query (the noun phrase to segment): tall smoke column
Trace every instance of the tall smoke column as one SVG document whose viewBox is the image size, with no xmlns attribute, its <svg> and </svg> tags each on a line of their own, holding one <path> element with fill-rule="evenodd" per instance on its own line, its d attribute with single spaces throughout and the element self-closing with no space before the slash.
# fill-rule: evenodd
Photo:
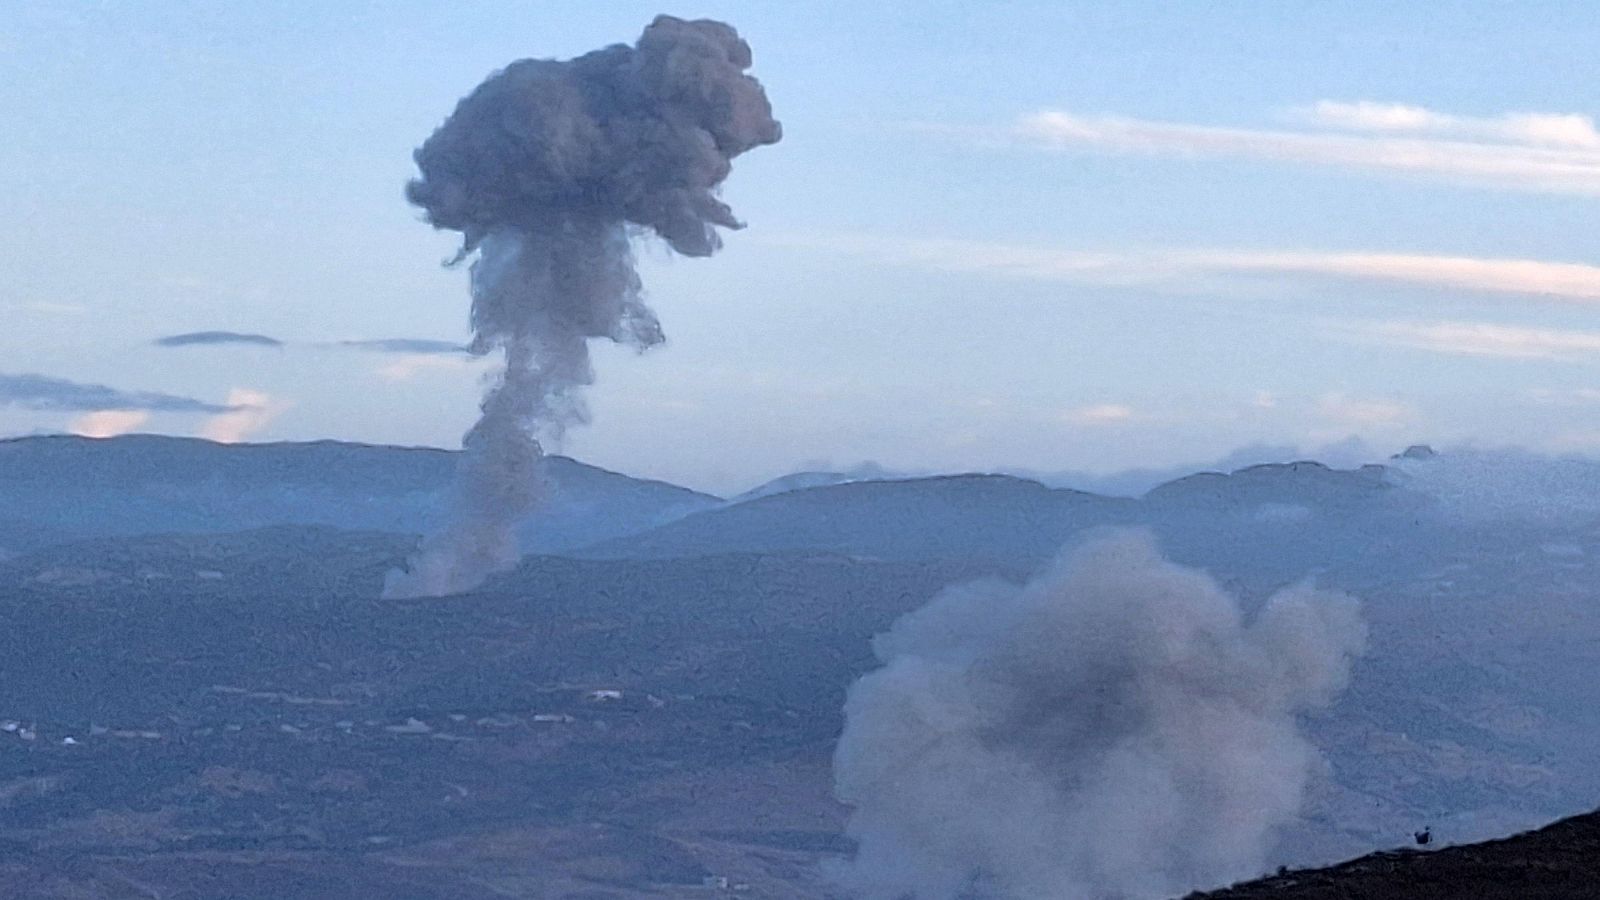
<svg viewBox="0 0 1600 900">
<path fill-rule="evenodd" d="M 446 529 L 427 538 L 406 569 L 389 573 L 384 592 L 387 597 L 434 596 L 471 589 L 491 573 L 514 565 L 519 556 L 515 527 L 538 502 L 542 441 L 559 439 L 565 428 L 587 418 L 578 390 L 594 381 L 587 341 L 600 337 L 644 350 L 664 340 L 656 315 L 644 302 L 629 243 L 633 234 L 658 234 L 676 253 L 708 257 L 722 245 L 717 229 L 743 227 L 716 194 L 736 155 L 779 140 L 782 134 L 760 83 L 745 72 L 752 64 L 750 48 L 728 24 L 660 16 L 646 28 L 636 46 L 616 45 L 567 61 L 521 59 L 485 80 L 414 154 L 421 175 L 407 186 L 407 196 L 436 228 L 459 231 L 464 238 L 456 263 L 476 254 L 471 267 L 473 353 L 505 352 L 505 369 L 482 403 L 482 417 L 463 439 L 464 454 Z"/>
<path fill-rule="evenodd" d="M 1350 658 L 1366 639 L 1355 601 L 1303 585 L 1283 590 L 1249 618 L 1208 574 L 1165 562 L 1147 533 L 1127 532 L 1098 539 L 1064 555 L 1052 570 L 1023 587 L 993 580 L 948 589 L 874 640 L 883 667 L 862 677 L 850 690 L 835 760 L 836 794 L 853 809 L 847 827 L 859 850 L 832 873 L 858 897 L 883 900 L 989 897 L 1064 900 L 1171 896 L 1258 872 L 1273 829 L 1294 818 L 1318 754 L 1296 728 L 1296 711 L 1326 703 L 1344 686 Z"/>
</svg>

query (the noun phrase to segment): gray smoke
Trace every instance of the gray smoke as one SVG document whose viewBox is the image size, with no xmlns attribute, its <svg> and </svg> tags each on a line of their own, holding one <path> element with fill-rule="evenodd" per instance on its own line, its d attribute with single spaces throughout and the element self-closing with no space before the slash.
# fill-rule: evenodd
<svg viewBox="0 0 1600 900">
<path fill-rule="evenodd" d="M 655 234 L 684 256 L 711 256 L 722 244 L 717 229 L 742 227 L 716 193 L 737 155 L 782 136 L 761 85 L 746 73 L 752 62 L 749 46 L 726 23 L 659 16 L 632 47 L 618 44 L 568 61 L 521 60 L 494 74 L 470 94 L 414 155 L 421 174 L 406 190 L 434 227 L 459 231 L 464 239 L 457 262 L 471 255 L 473 353 L 505 352 L 505 372 L 484 398 L 481 418 L 466 436 L 450 526 L 426 540 L 406 571 L 390 573 L 385 596 L 430 596 L 467 590 L 518 560 L 515 526 L 538 503 L 542 441 L 558 440 L 567 426 L 586 420 L 579 390 L 593 381 L 587 341 L 600 337 L 643 350 L 664 340 L 656 315 L 643 301 L 629 241 L 634 234 Z"/>
<path fill-rule="evenodd" d="M 1099 538 L 1063 555 L 1051 570 L 1023 587 L 993 580 L 949 588 L 874 640 L 881 668 L 862 677 L 849 692 L 835 763 L 836 794 L 853 809 L 847 826 L 859 852 L 832 873 L 858 896 L 880 900 L 992 897 L 1057 899 L 1168 896 L 1258 872 L 1274 828 L 1293 820 L 1319 757 L 1297 728 L 1296 711 L 1325 704 L 1341 689 L 1366 635 L 1353 599 L 1301 585 L 1280 591 L 1251 616 L 1207 574 L 1166 562 L 1145 532 L 1125 532 Z"/>
</svg>

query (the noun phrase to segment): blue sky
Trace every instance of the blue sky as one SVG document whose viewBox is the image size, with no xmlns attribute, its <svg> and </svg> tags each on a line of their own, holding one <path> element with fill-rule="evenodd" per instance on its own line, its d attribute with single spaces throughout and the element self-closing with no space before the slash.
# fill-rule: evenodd
<svg viewBox="0 0 1600 900">
<path fill-rule="evenodd" d="M 474 416 L 484 366 L 452 353 L 415 353 L 339 343 L 394 338 L 466 341 L 466 272 L 440 267 L 454 240 L 423 225 L 401 197 L 413 147 L 489 72 L 520 56 L 566 57 L 635 36 L 656 12 L 723 18 L 741 29 L 786 132 L 783 143 L 739 158 L 724 195 L 749 225 L 713 260 L 672 259 L 660 246 L 640 247 L 642 274 L 670 341 L 644 355 L 600 346 L 590 425 L 572 431 L 566 451 L 606 467 L 729 491 L 803 465 L 875 462 L 902 469 L 1117 469 L 1205 461 L 1252 443 L 1314 447 L 1355 435 L 1384 452 L 1418 440 L 1600 453 L 1600 150 L 1600 80 L 1593 77 L 1600 13 L 1592 4 L 709 3 L 669 8 L 623 2 L 223 4 L 151 2 L 16 4 L 0 18 L 0 168 L 0 316 L 0 432 L 145 430 L 249 440 L 334 438 L 454 447 Z M 155 347 L 161 336 L 218 329 L 283 341 Z M 127 409 L 91 389 L 39 397 L 40 379 L 126 391 Z"/>
</svg>

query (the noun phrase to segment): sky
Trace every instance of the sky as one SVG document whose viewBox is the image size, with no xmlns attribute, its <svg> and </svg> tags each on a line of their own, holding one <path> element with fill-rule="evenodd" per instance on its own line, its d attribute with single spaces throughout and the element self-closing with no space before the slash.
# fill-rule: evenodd
<svg viewBox="0 0 1600 900">
<path fill-rule="evenodd" d="M 402 196 L 414 149 L 481 78 L 518 57 L 567 57 L 634 38 L 656 13 L 726 19 L 748 40 L 786 137 L 737 159 L 723 196 L 747 223 L 713 259 L 672 258 L 659 242 L 639 244 L 642 277 L 669 341 L 643 354 L 599 345 L 589 424 L 572 430 L 562 451 L 604 467 L 726 493 L 796 469 L 876 463 L 897 470 L 1111 471 L 1207 462 L 1248 446 L 1364 446 L 1381 455 L 1420 442 L 1600 455 L 1600 79 L 1594 78 L 1600 7 L 1584 3 L 706 3 L 672 6 L 626 2 L 0 3 L 0 209 L 0 434 L 161 432 L 233 441 L 334 439 L 454 447 L 473 420 L 490 361 L 468 358 L 466 270 L 446 267 L 456 236 L 431 230 Z"/>
</svg>

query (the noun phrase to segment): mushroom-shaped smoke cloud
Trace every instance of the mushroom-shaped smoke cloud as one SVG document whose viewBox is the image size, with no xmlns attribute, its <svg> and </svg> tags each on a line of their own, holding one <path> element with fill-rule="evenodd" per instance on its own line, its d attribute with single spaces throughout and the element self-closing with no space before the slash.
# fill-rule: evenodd
<svg viewBox="0 0 1600 900">
<path fill-rule="evenodd" d="M 598 337 L 644 349 L 664 340 L 656 315 L 644 302 L 629 243 L 632 233 L 656 234 L 680 254 L 707 257 L 721 246 L 717 229 L 742 227 L 716 193 L 737 155 L 782 136 L 760 82 L 745 73 L 752 63 L 750 47 L 725 23 L 658 16 L 634 46 L 616 45 L 567 61 L 521 60 L 496 73 L 468 96 L 414 155 L 421 174 L 407 186 L 407 196 L 436 228 L 459 231 L 464 238 L 458 261 L 471 255 L 473 353 L 505 352 L 505 372 L 483 400 L 482 417 L 466 436 L 450 526 L 426 539 L 406 570 L 390 573 L 386 596 L 436 595 L 467 590 L 518 559 L 515 526 L 539 500 L 540 438 L 553 439 L 586 416 L 577 390 L 593 381 L 587 341 Z"/>
</svg>

